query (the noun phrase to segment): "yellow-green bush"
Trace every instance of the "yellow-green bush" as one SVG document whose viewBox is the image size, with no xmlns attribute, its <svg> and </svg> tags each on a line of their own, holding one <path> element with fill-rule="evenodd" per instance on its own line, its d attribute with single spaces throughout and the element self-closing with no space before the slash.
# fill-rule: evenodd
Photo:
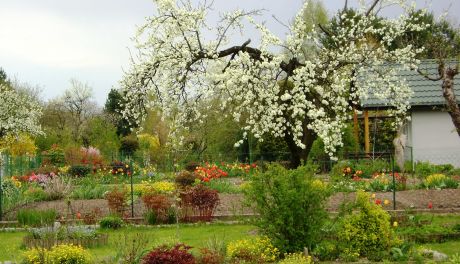
<svg viewBox="0 0 460 264">
<path fill-rule="evenodd" d="M 258 237 L 254 239 L 247 239 L 239 240 L 229 243 L 227 247 L 227 255 L 231 261 L 238 263 L 241 261 L 245 261 L 251 263 L 260 263 L 273 262 L 277 259 L 279 254 L 279 250 L 273 246 L 270 240 L 266 237 Z"/>
<path fill-rule="evenodd" d="M 289 253 L 291 254 L 286 254 L 284 259 L 277 263 L 280 264 L 312 264 L 313 262 L 311 256 L 306 257 L 304 254 L 300 253 Z"/>
<path fill-rule="evenodd" d="M 175 185 L 174 183 L 166 181 L 160 181 L 151 183 L 151 182 L 146 181 L 142 181 L 142 182 L 143 183 L 134 185 L 134 192 L 139 195 L 154 194 L 163 194 L 168 195 L 172 194 L 176 190 Z"/>
<path fill-rule="evenodd" d="M 92 263 L 89 253 L 80 246 L 62 244 L 53 247 L 49 250 L 45 249 L 32 249 L 24 253 L 24 259 L 23 263 L 28 264 L 88 264 Z"/>
<path fill-rule="evenodd" d="M 362 191 L 358 191 L 352 211 L 342 219 L 340 227 L 338 231 L 338 237 L 343 258 L 351 260 L 360 257 L 367 257 L 372 260 L 380 260 L 390 251 L 393 246 L 397 246 L 399 241 L 395 236 L 390 223 L 390 216 L 382 207 L 371 201 L 370 195 Z"/>
</svg>

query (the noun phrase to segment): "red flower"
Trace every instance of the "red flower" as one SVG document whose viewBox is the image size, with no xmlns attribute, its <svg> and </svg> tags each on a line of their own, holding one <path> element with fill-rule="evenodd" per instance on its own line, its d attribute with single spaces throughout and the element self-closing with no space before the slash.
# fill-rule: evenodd
<svg viewBox="0 0 460 264">
<path fill-rule="evenodd" d="M 431 201 L 428 203 L 428 208 L 431 209 L 433 208 L 433 205 Z"/>
<path fill-rule="evenodd" d="M 77 212 L 76 217 L 77 219 L 81 219 L 81 213 L 79 212 Z"/>
<path fill-rule="evenodd" d="M 380 199 L 376 199 L 375 202 L 377 205 L 381 205 L 382 201 Z"/>
<path fill-rule="evenodd" d="M 203 177 L 203 182 L 208 182 L 211 180 L 209 178 L 205 177 L 204 179 Z"/>
</svg>

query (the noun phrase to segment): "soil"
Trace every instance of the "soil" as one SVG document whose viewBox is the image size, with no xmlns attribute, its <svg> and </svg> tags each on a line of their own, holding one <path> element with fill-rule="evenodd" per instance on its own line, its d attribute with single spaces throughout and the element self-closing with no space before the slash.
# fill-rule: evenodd
<svg viewBox="0 0 460 264">
<path fill-rule="evenodd" d="M 398 191 L 396 194 L 396 209 L 404 210 L 405 209 L 428 209 L 428 203 L 432 203 L 433 209 L 452 209 L 456 211 L 460 211 L 460 189 L 445 189 L 443 190 L 416 190 Z M 59 215 L 69 218 L 73 218 L 78 213 L 84 215 L 93 212 L 99 212 L 99 217 L 109 214 L 109 210 L 107 205 L 107 201 L 103 199 L 96 199 L 92 200 L 50 201 L 30 204 L 26 207 L 42 210 L 47 209 L 55 209 Z M 239 194 L 220 194 L 220 202 L 215 215 L 220 216 L 228 216 L 249 215 L 254 213 L 245 203 L 243 195 Z M 327 206 L 329 211 L 337 211 L 342 202 L 354 200 L 355 193 L 338 193 L 329 198 Z M 137 200 L 134 204 L 134 217 L 141 217 L 145 214 L 145 209 L 141 201 Z M 375 193 L 377 198 L 383 201 L 387 198 L 391 203 L 385 206 L 388 210 L 392 209 L 392 192 L 386 192 L 384 193 Z M 126 211 L 125 216 L 131 217 L 131 207 L 129 206 Z M 11 214 L 9 218 L 14 218 Z"/>
</svg>

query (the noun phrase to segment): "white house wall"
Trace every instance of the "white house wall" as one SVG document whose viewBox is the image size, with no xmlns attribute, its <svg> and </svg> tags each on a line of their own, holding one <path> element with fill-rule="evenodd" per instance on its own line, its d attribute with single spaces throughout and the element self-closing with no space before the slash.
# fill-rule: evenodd
<svg viewBox="0 0 460 264">
<path fill-rule="evenodd" d="M 414 161 L 428 161 L 435 164 L 445 164 L 449 163 L 457 167 L 460 167 L 460 138 L 456 132 L 450 117 L 447 112 L 435 111 L 413 111 L 412 114 L 410 137 L 410 144 L 413 148 L 413 155 Z"/>
</svg>

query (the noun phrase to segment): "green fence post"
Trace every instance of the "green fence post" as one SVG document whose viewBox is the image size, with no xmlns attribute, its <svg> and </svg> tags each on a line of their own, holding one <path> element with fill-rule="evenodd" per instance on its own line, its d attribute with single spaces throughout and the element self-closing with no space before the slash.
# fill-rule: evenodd
<svg viewBox="0 0 460 264">
<path fill-rule="evenodd" d="M 3 206 L 3 198 L 2 200 L 3 192 L 2 184 L 3 170 L 3 156 L 1 152 L 0 153 L 0 221 L 2 221 L 3 209 L 2 204 Z"/>
<path fill-rule="evenodd" d="M 394 163 L 394 159 L 393 155 L 390 155 L 391 164 L 392 172 L 393 188 L 393 210 L 396 210 L 396 185 L 395 178 Z"/>
<path fill-rule="evenodd" d="M 128 172 L 130 172 L 130 176 L 131 194 L 131 217 L 134 218 L 134 201 L 133 184 L 133 176 L 134 178 L 133 164 L 132 159 L 130 159 L 130 163 L 129 167 Z"/>
</svg>

